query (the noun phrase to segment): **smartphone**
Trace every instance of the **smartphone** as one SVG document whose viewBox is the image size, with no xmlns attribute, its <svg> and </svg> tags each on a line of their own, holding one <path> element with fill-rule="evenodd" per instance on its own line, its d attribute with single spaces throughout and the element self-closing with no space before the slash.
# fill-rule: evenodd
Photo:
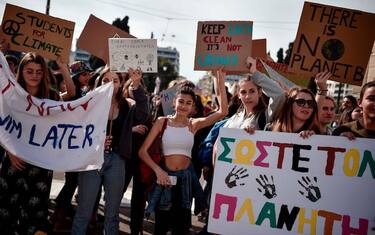
<svg viewBox="0 0 375 235">
<path fill-rule="evenodd" d="M 170 183 L 170 185 L 176 185 L 177 183 L 177 178 L 178 177 L 169 175 Z"/>
</svg>

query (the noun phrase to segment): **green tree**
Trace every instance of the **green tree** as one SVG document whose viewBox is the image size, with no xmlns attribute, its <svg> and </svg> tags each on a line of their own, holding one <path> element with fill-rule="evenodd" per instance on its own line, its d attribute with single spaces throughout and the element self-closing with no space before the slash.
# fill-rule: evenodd
<svg viewBox="0 0 375 235">
<path fill-rule="evenodd" d="M 156 74 L 144 74 L 143 78 L 148 91 L 153 93 L 155 86 L 156 77 L 159 77 L 161 81 L 160 91 L 167 88 L 168 85 L 170 81 L 174 80 L 177 78 L 178 74 L 175 69 L 175 67 L 169 60 L 164 58 L 158 57 L 158 73 Z"/>
<path fill-rule="evenodd" d="M 283 63 L 284 61 L 284 53 L 283 48 L 280 48 L 277 53 L 277 63 Z"/>
<path fill-rule="evenodd" d="M 290 42 L 288 46 L 288 48 L 285 52 L 286 56 L 285 54 L 284 63 L 285 64 L 289 64 L 290 61 L 293 48 L 293 42 Z"/>
</svg>

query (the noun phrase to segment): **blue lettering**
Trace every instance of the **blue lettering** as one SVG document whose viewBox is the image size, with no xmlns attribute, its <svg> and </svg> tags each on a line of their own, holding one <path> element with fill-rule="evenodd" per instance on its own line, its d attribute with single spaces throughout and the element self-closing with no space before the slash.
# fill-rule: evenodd
<svg viewBox="0 0 375 235">
<path fill-rule="evenodd" d="M 12 127 L 9 132 L 10 134 L 12 133 L 14 129 L 19 131 L 18 132 L 17 138 L 19 139 L 21 137 L 22 133 L 22 125 L 19 121 L 18 124 L 13 120 L 13 124 Z"/>
<path fill-rule="evenodd" d="M 217 65 L 226 66 L 230 66 L 237 65 L 238 61 L 237 63 L 238 58 L 237 55 L 229 56 L 225 56 L 208 54 L 203 57 L 199 55 L 197 57 L 197 62 L 200 66 L 204 67 L 205 66 L 213 66 Z"/>
<path fill-rule="evenodd" d="M 8 115 L 4 118 L 6 119 L 2 119 L 0 116 L 0 126 L 3 126 L 7 121 L 8 123 L 9 119 L 11 119 L 10 115 Z"/>
<path fill-rule="evenodd" d="M 84 148 L 86 143 L 86 139 L 89 143 L 89 146 L 93 145 L 92 144 L 92 139 L 91 135 L 94 131 L 95 128 L 94 125 L 90 124 L 87 126 L 86 127 L 85 136 L 83 142 L 82 148 Z"/>
<path fill-rule="evenodd" d="M 40 146 L 40 144 L 36 143 L 33 141 L 35 134 L 36 125 L 34 124 L 31 129 L 30 135 L 29 138 L 29 144 L 36 146 Z"/>
<path fill-rule="evenodd" d="M 67 130 L 68 127 L 69 129 L 69 125 L 65 124 L 59 124 L 58 127 L 60 128 L 64 128 L 62 135 L 59 142 L 59 149 L 63 148 L 62 147 L 62 141 L 64 138 L 65 134 Z"/>
<path fill-rule="evenodd" d="M 56 126 L 52 126 L 47 135 L 43 144 L 42 145 L 43 147 L 47 144 L 48 140 L 52 140 L 53 141 L 53 145 L 52 145 L 54 149 L 56 148 L 58 136 L 57 135 L 57 130 Z"/>
<path fill-rule="evenodd" d="M 73 135 L 74 130 L 78 128 L 82 128 L 82 126 L 77 126 L 71 125 L 72 128 L 70 134 L 68 138 L 68 148 L 71 149 L 76 149 L 80 147 L 77 145 L 72 145 L 72 139 L 77 139 L 77 136 Z"/>
</svg>

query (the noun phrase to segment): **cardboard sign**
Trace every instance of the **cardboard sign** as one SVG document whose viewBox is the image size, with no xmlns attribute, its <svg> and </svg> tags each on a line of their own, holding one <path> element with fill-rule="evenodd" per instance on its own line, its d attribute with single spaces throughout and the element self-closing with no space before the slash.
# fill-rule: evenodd
<svg viewBox="0 0 375 235">
<path fill-rule="evenodd" d="M 69 62 L 69 58 L 75 23 L 70 21 L 65 20 L 50 16 L 23 8 L 9 4 L 6 4 L 1 30 L 1 37 L 10 44 L 10 50 L 13 50 L 23 52 L 35 52 L 49 59 L 56 60 L 59 56 L 65 62 Z"/>
<path fill-rule="evenodd" d="M 322 71 L 330 71 L 332 74 L 332 80 L 355 85 L 361 85 L 363 80 L 371 52 L 375 37 L 374 25 L 375 19 L 375 14 L 320 4 L 305 2 L 296 39 L 294 43 L 293 50 L 289 66 L 293 71 L 308 74 L 312 76 Z"/>
<path fill-rule="evenodd" d="M 373 139 L 358 138 L 354 141 L 350 141 L 345 137 L 339 137 L 315 135 L 303 140 L 298 134 L 258 131 L 251 135 L 240 129 L 221 128 L 217 143 L 217 155 L 215 166 L 209 214 L 208 231 L 212 233 L 240 235 L 247 234 L 267 235 L 294 234 L 374 234 L 375 220 L 375 206 L 374 202 L 375 194 L 375 148 Z"/>
<path fill-rule="evenodd" d="M 295 84 L 303 87 L 307 87 L 310 78 L 308 74 L 302 74 L 294 72 L 290 70 L 287 64 L 272 62 L 274 61 L 266 60 L 262 61 L 258 59 L 257 60 L 257 68 L 260 72 L 268 74 L 269 77 L 274 78 L 278 81 L 279 74 L 280 75 L 291 82 L 291 87 L 295 86 L 292 84 Z M 288 87 L 289 87 L 288 82 L 284 82 Z"/>
<path fill-rule="evenodd" d="M 253 23 L 250 21 L 206 21 L 204 22 L 198 22 L 197 38 L 195 56 L 195 64 L 194 69 L 206 71 L 218 69 L 222 67 L 227 71 L 234 72 L 247 72 L 246 63 L 246 58 L 251 55 Z"/>
<path fill-rule="evenodd" d="M 139 68 L 144 73 L 157 73 L 157 39 L 135 39 L 113 38 L 108 39 L 109 47 L 109 62 L 111 71 L 118 72 L 127 72 L 130 67 L 134 69 Z"/>
<path fill-rule="evenodd" d="M 11 153 L 32 164 L 48 169 L 65 172 L 66 171 L 78 171 L 100 169 L 103 163 L 104 145 L 106 134 L 107 119 L 111 102 L 113 90 L 113 82 L 103 85 L 79 99 L 67 102 L 60 102 L 47 99 L 39 99 L 30 95 L 15 81 L 13 76 L 2 53 L 0 53 L 0 62 L 1 66 L 0 73 L 0 104 L 0 144 Z"/>
<path fill-rule="evenodd" d="M 135 37 L 120 29 L 105 22 L 98 18 L 91 14 L 77 42 L 77 47 L 90 53 L 100 58 L 108 63 L 109 59 L 108 39 L 116 37 L 119 38 L 135 38 Z"/>
<path fill-rule="evenodd" d="M 257 40 L 252 40 L 252 45 L 251 56 L 254 58 L 259 58 L 265 60 L 267 60 L 268 56 L 267 57 L 266 39 L 255 39 Z"/>
<path fill-rule="evenodd" d="M 177 86 L 174 86 L 161 92 L 160 97 L 161 95 L 161 102 L 164 115 L 173 115 L 175 112 L 175 110 L 173 106 L 173 98 L 175 97 L 177 90 Z"/>
</svg>

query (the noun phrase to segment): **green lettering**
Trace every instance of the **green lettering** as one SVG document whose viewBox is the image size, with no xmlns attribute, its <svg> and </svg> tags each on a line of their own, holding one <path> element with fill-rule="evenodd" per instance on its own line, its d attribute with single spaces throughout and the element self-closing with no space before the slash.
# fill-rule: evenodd
<svg viewBox="0 0 375 235">
<path fill-rule="evenodd" d="M 231 158 L 227 158 L 228 155 L 231 149 L 229 147 L 227 143 L 227 142 L 231 142 L 231 143 L 235 142 L 235 138 L 227 138 L 224 137 L 220 138 L 220 141 L 224 148 L 224 150 L 220 156 L 219 155 L 218 160 L 223 161 L 230 163 L 232 163 L 232 159 Z"/>
</svg>

